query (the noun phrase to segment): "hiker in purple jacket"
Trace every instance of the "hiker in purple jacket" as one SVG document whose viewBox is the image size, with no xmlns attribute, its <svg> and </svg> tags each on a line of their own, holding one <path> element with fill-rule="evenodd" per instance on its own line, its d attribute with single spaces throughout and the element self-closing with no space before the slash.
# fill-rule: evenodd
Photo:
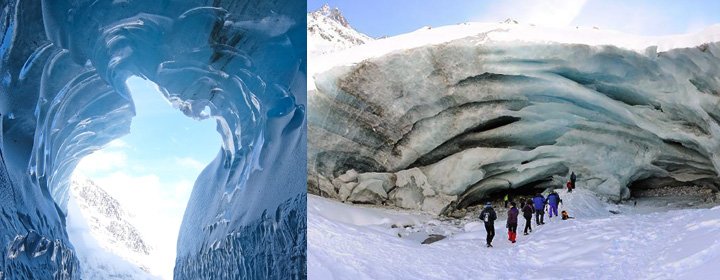
<svg viewBox="0 0 720 280">
<path fill-rule="evenodd" d="M 528 199 L 527 201 L 522 208 L 523 216 L 524 217 L 526 222 L 524 231 L 524 235 L 528 235 L 528 229 L 531 233 L 532 231 L 531 225 L 532 221 L 532 215 L 534 211 L 534 208 L 532 204 L 532 200 Z"/>
<path fill-rule="evenodd" d="M 509 239 L 507 239 L 513 243 L 517 242 L 516 241 L 516 239 L 517 233 L 516 235 L 517 228 L 519 211 L 516 207 L 516 206 L 515 202 L 510 202 L 511 207 L 509 211 L 508 212 L 508 216 L 506 226 L 507 229 L 508 227 L 508 233 Z"/>
</svg>

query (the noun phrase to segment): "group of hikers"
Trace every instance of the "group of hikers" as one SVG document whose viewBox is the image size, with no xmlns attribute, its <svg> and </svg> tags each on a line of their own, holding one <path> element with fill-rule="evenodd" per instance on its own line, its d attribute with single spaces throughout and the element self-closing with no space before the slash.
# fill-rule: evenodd
<svg viewBox="0 0 720 280">
<path fill-rule="evenodd" d="M 548 208 L 548 214 L 549 218 L 556 216 L 562 216 L 562 220 L 572 219 L 565 210 L 558 215 L 558 206 L 563 202 L 556 190 L 553 190 L 546 199 L 541 193 L 537 193 L 534 198 L 521 202 L 521 209 L 525 222 L 524 235 L 528 235 L 532 230 L 532 217 L 534 212 L 536 225 L 541 225 L 545 224 L 544 219 L 546 205 Z M 520 211 L 517 207 L 516 203 L 510 200 L 507 194 L 504 199 L 506 209 L 510 206 L 506 223 L 506 227 L 508 230 L 508 240 L 515 244 L 517 235 L 518 218 Z M 490 202 L 487 202 L 485 207 L 480 214 L 480 218 L 484 223 L 487 234 L 487 247 L 493 247 L 491 243 L 495 235 L 494 221 L 497 220 L 497 215 Z M 567 184 L 569 193 L 574 189 L 576 176 L 571 172 L 571 179 Z"/>
</svg>

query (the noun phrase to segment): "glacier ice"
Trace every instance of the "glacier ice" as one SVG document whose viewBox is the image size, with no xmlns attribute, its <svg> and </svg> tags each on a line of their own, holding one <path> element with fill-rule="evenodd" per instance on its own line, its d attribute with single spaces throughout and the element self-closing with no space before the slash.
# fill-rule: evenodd
<svg viewBox="0 0 720 280">
<path fill-rule="evenodd" d="M 439 198 L 446 207 L 431 211 L 439 214 L 479 203 L 487 196 L 500 191 L 560 187 L 573 170 L 578 175 L 578 185 L 614 200 L 629 198 L 631 188 L 643 188 L 661 185 L 698 185 L 718 190 L 720 165 L 720 60 L 720 43 L 709 42 L 692 47 L 659 49 L 655 44 L 639 50 L 615 46 L 609 41 L 601 44 L 543 41 L 543 34 L 556 34 L 537 28 L 532 36 L 498 40 L 501 36 L 512 37 L 513 30 L 488 25 L 491 30 L 440 42 L 416 46 L 420 33 L 437 31 L 420 31 L 364 45 L 309 66 L 312 83 L 309 87 L 308 188 L 313 191 L 320 177 L 332 181 L 347 171 L 396 173 L 418 168 L 432 190 L 439 192 L 414 201 L 437 203 Z M 478 25 L 460 25 L 453 28 L 469 32 Z M 719 33 L 717 27 L 702 34 L 715 39 Z M 393 193 L 408 193 L 392 190 L 389 202 L 394 202 Z M 415 202 L 406 207 L 418 208 Z M 356 54 L 368 54 L 360 59 Z M 332 61 L 344 57 L 344 62 Z"/>
<path fill-rule="evenodd" d="M 306 156 L 305 126 L 306 46 L 304 11 L 306 5 L 297 1 L 95 1 L 40 1 L 18 0 L 2 2 L 0 18 L 1 43 L 0 86 L 0 157 L 0 198 L 3 216 L 0 220 L 0 244 L 9 249 L 0 258 L 3 276 L 12 279 L 78 279 L 78 263 L 66 233 L 64 219 L 67 206 L 70 176 L 79 159 L 128 132 L 134 109 L 132 95 L 125 82 L 132 76 L 145 78 L 157 84 L 165 98 L 190 118 L 214 118 L 222 138 L 222 146 L 215 160 L 205 169 L 196 182 L 184 218 L 179 238 L 175 274 L 176 279 L 224 277 L 265 278 L 301 278 L 305 276 Z"/>
</svg>

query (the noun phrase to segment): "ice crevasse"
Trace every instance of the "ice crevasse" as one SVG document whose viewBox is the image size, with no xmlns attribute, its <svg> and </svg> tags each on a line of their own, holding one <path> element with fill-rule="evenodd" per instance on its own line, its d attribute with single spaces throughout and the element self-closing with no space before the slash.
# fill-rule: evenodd
<svg viewBox="0 0 720 280">
<path fill-rule="evenodd" d="M 644 37 L 594 29 L 552 28 L 523 24 L 468 23 L 451 26 L 423 29 L 310 60 L 307 96 L 309 100 L 308 191 L 355 202 L 392 204 L 399 207 L 446 213 L 482 202 L 488 195 L 515 190 L 530 193 L 564 185 L 572 170 L 578 175 L 578 185 L 613 200 L 629 198 L 631 189 L 661 186 L 694 185 L 718 190 L 720 179 L 720 27 L 716 25 L 696 34 L 656 37 Z"/>
<path fill-rule="evenodd" d="M 65 230 L 65 215 L 70 175 L 80 159 L 128 132 L 135 108 L 125 80 L 135 75 L 157 83 L 164 97 L 187 116 L 195 119 L 214 118 L 222 138 L 222 146 L 215 160 L 202 171 L 194 186 L 179 234 L 175 279 L 301 278 L 306 276 L 306 196 L 305 192 L 306 160 L 306 72 L 304 3 L 289 1 L 4 1 L 0 9 L 0 120 L 0 279 L 79 279 L 78 264 Z"/>
</svg>

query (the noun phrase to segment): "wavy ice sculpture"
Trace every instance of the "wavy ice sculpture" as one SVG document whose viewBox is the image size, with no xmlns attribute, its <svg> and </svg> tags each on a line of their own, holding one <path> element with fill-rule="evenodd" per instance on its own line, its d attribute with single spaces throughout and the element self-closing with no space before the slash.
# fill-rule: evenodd
<svg viewBox="0 0 720 280">
<path fill-rule="evenodd" d="M 400 207 L 426 210 L 440 215 L 480 203 L 490 194 L 512 190 L 532 192 L 563 185 L 571 170 L 578 174 L 578 185 L 614 200 L 629 198 L 631 187 L 651 187 L 665 185 L 689 185 L 704 186 L 717 190 L 720 185 L 720 80 L 720 25 L 694 35 L 650 38 L 593 30 L 556 29 L 498 24 L 471 23 L 418 31 L 379 41 L 310 61 L 308 159 L 309 191 L 358 202 L 389 203 Z M 382 185 L 383 190 L 369 191 L 373 184 Z"/>
<path fill-rule="evenodd" d="M 305 223 L 306 209 L 305 176 L 306 138 L 305 105 L 306 49 L 304 3 L 293 1 L 214 1 L 212 5 L 204 1 L 31 1 L 4 2 L 0 16 L 1 45 L 0 94 L 1 133 L 0 190 L 0 244 L 9 249 L 0 256 L 1 277 L 39 279 L 78 279 L 78 265 L 65 231 L 64 214 L 69 193 L 68 184 L 71 173 L 80 159 L 128 132 L 134 109 L 132 96 L 126 85 L 127 78 L 136 76 L 154 81 L 166 99 L 187 116 L 195 119 L 214 118 L 222 138 L 222 147 L 217 157 L 201 174 L 195 184 L 181 227 L 175 273 L 176 279 L 221 278 L 298 278 L 305 276 Z"/>
</svg>

